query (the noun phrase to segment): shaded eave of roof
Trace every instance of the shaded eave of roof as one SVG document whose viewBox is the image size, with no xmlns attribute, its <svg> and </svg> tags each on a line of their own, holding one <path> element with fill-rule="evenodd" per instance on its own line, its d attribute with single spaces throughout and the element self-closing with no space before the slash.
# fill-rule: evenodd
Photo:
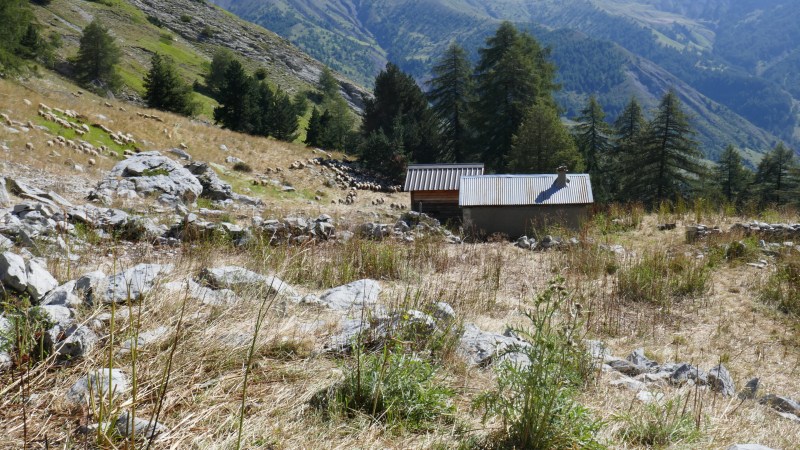
<svg viewBox="0 0 800 450">
<path fill-rule="evenodd" d="M 558 174 L 527 174 L 525 175 L 491 175 L 462 177 L 459 195 L 459 205 L 463 207 L 478 206 L 511 206 L 564 205 L 582 205 L 594 203 L 590 178 L 588 174 L 568 174 L 566 187 L 557 184 Z"/>
</svg>

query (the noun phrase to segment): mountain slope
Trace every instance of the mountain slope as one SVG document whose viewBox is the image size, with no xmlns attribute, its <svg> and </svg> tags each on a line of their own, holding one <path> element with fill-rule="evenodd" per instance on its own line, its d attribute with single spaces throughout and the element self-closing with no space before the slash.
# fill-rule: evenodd
<svg viewBox="0 0 800 450">
<path fill-rule="evenodd" d="M 773 146 L 779 138 L 797 145 L 798 112 L 795 79 L 800 62 L 786 46 L 800 41 L 787 23 L 788 35 L 773 42 L 768 33 L 790 20 L 800 19 L 798 12 L 787 10 L 788 0 L 745 1 L 719 0 L 508 0 L 483 2 L 477 0 L 361 1 L 277 0 L 269 3 L 252 0 L 215 0 L 220 6 L 274 30 L 318 58 L 367 84 L 388 58 L 423 81 L 427 78 L 432 60 L 453 40 L 474 51 L 502 20 L 511 20 L 552 47 L 564 88 L 559 97 L 569 116 L 574 115 L 590 93 L 598 94 L 612 117 L 632 94 L 648 99 L 663 95 L 663 82 L 631 79 L 631 72 L 646 77 L 658 72 L 661 80 L 671 79 L 691 111 L 699 119 L 700 138 L 711 158 L 729 142 L 759 153 Z M 751 36 L 763 59 L 756 60 L 743 49 Z M 292 17 L 292 27 L 281 21 Z M 702 103 L 710 106 L 695 110 Z M 336 56 L 347 52 L 345 59 Z"/>
<path fill-rule="evenodd" d="M 64 64 L 67 58 L 76 53 L 82 28 L 95 18 L 99 18 L 114 36 L 124 55 L 120 65 L 120 72 L 128 88 L 123 95 L 135 100 L 141 94 L 143 77 L 148 69 L 151 55 L 156 52 L 171 56 L 177 63 L 183 75 L 190 80 L 200 80 L 216 48 L 227 48 L 239 55 L 250 69 L 264 68 L 271 83 L 289 91 L 300 91 L 314 88 L 324 65 L 274 33 L 238 18 L 213 5 L 192 0 L 174 0 L 167 2 L 148 0 L 107 0 L 102 3 L 83 1 L 54 0 L 45 6 L 34 6 L 38 21 L 46 27 L 44 34 L 54 32 L 61 36 L 64 46 L 59 52 L 62 60 L 58 67 L 60 71 L 68 73 L 70 65 Z M 343 95 L 355 107 L 360 107 L 364 90 L 343 77 L 339 77 Z M 214 100 L 203 97 L 207 115 Z"/>
</svg>

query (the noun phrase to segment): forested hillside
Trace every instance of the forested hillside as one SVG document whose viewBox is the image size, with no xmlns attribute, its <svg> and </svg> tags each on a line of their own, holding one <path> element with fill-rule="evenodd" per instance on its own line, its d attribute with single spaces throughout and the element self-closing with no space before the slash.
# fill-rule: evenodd
<svg viewBox="0 0 800 450">
<path fill-rule="evenodd" d="M 728 142 L 761 154 L 779 139 L 797 146 L 797 124 L 798 68 L 800 64 L 798 13 L 787 0 L 748 1 L 586 0 L 511 0 L 491 2 L 441 0 L 380 2 L 288 0 L 267 3 L 248 0 L 216 0 L 222 7 L 273 30 L 344 73 L 368 84 L 388 59 L 423 82 L 430 76 L 431 64 L 453 40 L 468 48 L 477 48 L 501 20 L 511 20 L 552 48 L 552 58 L 559 68 L 558 79 L 564 88 L 556 96 L 567 117 L 574 117 L 590 93 L 595 95 L 612 118 L 633 94 L 651 107 L 670 85 L 691 110 L 707 155 L 715 159 Z"/>
</svg>

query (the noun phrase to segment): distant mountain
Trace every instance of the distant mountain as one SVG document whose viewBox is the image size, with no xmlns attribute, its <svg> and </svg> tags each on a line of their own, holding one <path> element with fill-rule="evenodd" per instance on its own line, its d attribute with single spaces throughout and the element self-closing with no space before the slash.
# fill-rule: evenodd
<svg viewBox="0 0 800 450">
<path fill-rule="evenodd" d="M 219 5 L 247 19 L 271 29 L 343 73 L 366 85 L 389 59 L 424 82 L 432 62 L 452 40 L 458 42 L 474 52 L 502 20 L 510 20 L 551 47 L 563 87 L 558 97 L 568 116 L 574 115 L 590 93 L 597 93 L 612 118 L 633 94 L 651 105 L 670 86 L 675 87 L 695 118 L 700 140 L 712 160 L 729 141 L 742 148 L 751 162 L 780 139 L 800 148 L 800 9 L 790 0 L 492 0 L 329 0 L 213 0 Z"/>
</svg>

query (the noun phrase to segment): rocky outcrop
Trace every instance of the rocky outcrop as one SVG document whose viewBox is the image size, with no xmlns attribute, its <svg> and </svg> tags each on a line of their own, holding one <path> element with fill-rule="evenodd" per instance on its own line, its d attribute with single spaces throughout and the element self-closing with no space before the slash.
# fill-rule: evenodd
<svg viewBox="0 0 800 450">
<path fill-rule="evenodd" d="M 332 288 L 322 294 L 316 303 L 325 307 L 336 310 L 346 311 L 360 308 L 373 306 L 377 303 L 378 297 L 381 291 L 381 286 L 378 281 L 369 279 L 362 279 L 345 285 Z"/>
<path fill-rule="evenodd" d="M 190 204 L 200 197 L 203 190 L 203 186 L 192 173 L 170 158 L 163 156 L 160 152 L 152 151 L 136 154 L 116 164 L 105 178 L 90 195 L 90 198 L 99 200 L 109 205 L 114 197 L 134 198 L 140 195 L 157 195 L 166 194 L 178 198 Z"/>
</svg>

